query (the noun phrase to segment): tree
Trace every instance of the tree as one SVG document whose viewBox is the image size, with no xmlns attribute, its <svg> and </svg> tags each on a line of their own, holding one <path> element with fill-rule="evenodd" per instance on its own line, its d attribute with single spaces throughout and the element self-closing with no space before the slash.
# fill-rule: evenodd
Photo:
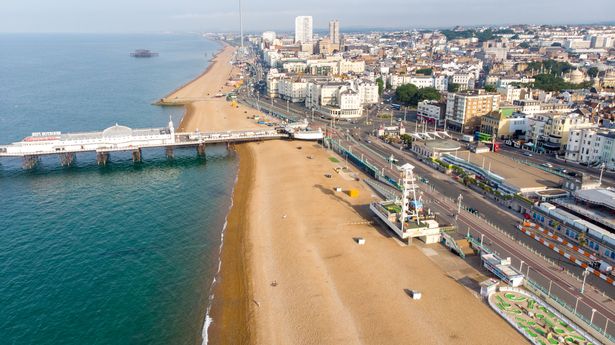
<svg viewBox="0 0 615 345">
<path fill-rule="evenodd" d="M 592 67 L 587 70 L 587 74 L 592 78 L 596 78 L 598 74 L 599 71 L 597 67 Z"/>
<path fill-rule="evenodd" d="M 432 68 L 423 68 L 415 71 L 416 74 L 428 75 L 432 75 L 433 71 Z"/>
<path fill-rule="evenodd" d="M 396 99 L 400 102 L 407 104 L 411 103 L 414 98 L 415 98 L 417 93 L 418 93 L 418 87 L 417 87 L 413 84 L 404 84 L 406 85 L 402 85 L 397 88 L 395 93 L 396 95 Z"/>
<path fill-rule="evenodd" d="M 449 83 L 447 87 L 447 91 L 450 92 L 457 92 L 459 91 L 460 85 L 456 83 Z"/>
<path fill-rule="evenodd" d="M 412 84 L 407 84 L 401 86 L 397 88 L 396 93 L 396 99 L 401 103 L 412 105 L 416 106 L 420 101 L 427 100 L 436 100 L 440 99 L 440 93 L 435 88 L 429 87 L 420 89 L 416 86 Z"/>
<path fill-rule="evenodd" d="M 412 105 L 417 105 L 419 101 L 428 100 L 439 100 L 441 96 L 439 91 L 436 89 L 432 87 L 428 87 L 420 89 L 419 89 L 418 93 L 418 97 L 416 103 Z"/>
<path fill-rule="evenodd" d="M 414 140 L 414 139 L 411 135 L 407 134 L 404 134 L 400 136 L 400 138 L 404 143 L 407 147 L 411 148 L 412 147 L 412 143 Z"/>
<path fill-rule="evenodd" d="M 563 73 L 567 73 L 574 68 L 572 65 L 566 62 L 562 62 L 551 60 L 543 60 L 545 61 L 530 62 L 525 70 L 534 71 L 544 71 L 541 73 L 548 73 L 550 70 L 550 73 L 556 76 L 560 76 Z"/>
<path fill-rule="evenodd" d="M 561 91 L 567 89 L 580 89 L 587 88 L 591 87 L 592 82 L 583 82 L 579 84 L 575 84 L 567 82 L 562 78 L 552 74 L 539 74 L 534 77 L 535 81 L 532 87 L 546 91 Z"/>
<path fill-rule="evenodd" d="M 378 78 L 377 77 L 376 82 L 378 86 L 378 91 L 379 95 L 382 95 L 385 87 L 384 82 L 382 78 Z"/>
<path fill-rule="evenodd" d="M 484 88 L 485 91 L 488 92 L 495 92 L 497 91 L 495 86 L 493 85 L 485 85 Z"/>
<path fill-rule="evenodd" d="M 531 46 L 530 45 L 529 43 L 524 41 L 525 42 L 521 42 L 518 46 L 520 48 L 527 49 Z"/>
</svg>

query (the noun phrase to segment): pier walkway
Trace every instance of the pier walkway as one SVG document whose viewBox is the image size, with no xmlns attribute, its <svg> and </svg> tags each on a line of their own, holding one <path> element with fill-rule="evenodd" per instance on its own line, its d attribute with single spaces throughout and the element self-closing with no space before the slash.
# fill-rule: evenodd
<svg viewBox="0 0 615 345">
<path fill-rule="evenodd" d="M 204 156 L 206 144 L 246 142 L 288 138 L 293 136 L 284 130 L 267 128 L 252 130 L 216 132 L 202 132 L 176 133 L 173 124 L 169 121 L 169 126 L 161 128 L 135 129 L 117 124 L 102 131 L 73 133 L 49 132 L 34 133 L 21 141 L 6 145 L 0 145 L 0 157 L 21 157 L 24 161 L 24 168 L 31 168 L 35 166 L 41 156 L 52 155 L 59 155 L 61 165 L 71 165 L 77 153 L 95 152 L 97 156 L 97 164 L 106 166 L 110 152 L 131 151 L 134 162 L 141 161 L 141 150 L 147 148 L 164 148 L 168 157 L 173 157 L 173 148 L 190 147 L 195 147 L 198 155 Z"/>
</svg>

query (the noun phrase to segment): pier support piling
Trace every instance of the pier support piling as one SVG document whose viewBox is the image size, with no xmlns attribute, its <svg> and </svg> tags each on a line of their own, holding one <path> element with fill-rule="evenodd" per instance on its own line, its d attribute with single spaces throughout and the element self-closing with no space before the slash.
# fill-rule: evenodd
<svg viewBox="0 0 615 345">
<path fill-rule="evenodd" d="M 196 147 L 197 155 L 202 158 L 205 158 L 206 156 L 206 145 L 203 143 L 196 145 Z"/>
<path fill-rule="evenodd" d="M 166 157 L 169 159 L 173 159 L 174 157 L 174 152 L 173 147 L 166 147 L 165 150 Z"/>
<path fill-rule="evenodd" d="M 109 157 L 109 153 L 107 152 L 98 152 L 97 155 L 97 164 L 100 166 L 106 166 L 108 162 Z"/>
<path fill-rule="evenodd" d="M 134 163 L 141 163 L 142 161 L 142 153 L 140 147 L 139 149 L 133 150 L 132 153 L 132 158 Z"/>
<path fill-rule="evenodd" d="M 39 162 L 40 161 L 40 157 L 35 155 L 28 155 L 23 157 L 23 163 L 22 165 L 24 169 L 31 169 L 35 167 Z"/>
<path fill-rule="evenodd" d="M 61 153 L 59 156 L 61 166 L 68 166 L 72 165 L 75 159 L 75 153 Z"/>
</svg>

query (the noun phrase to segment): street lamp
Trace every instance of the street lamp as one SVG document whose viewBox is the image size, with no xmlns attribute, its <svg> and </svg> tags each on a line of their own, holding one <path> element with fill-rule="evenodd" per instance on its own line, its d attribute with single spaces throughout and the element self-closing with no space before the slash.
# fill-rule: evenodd
<svg viewBox="0 0 615 345">
<path fill-rule="evenodd" d="M 458 199 L 457 197 L 458 203 L 458 212 L 456 213 L 460 214 L 461 210 L 461 205 L 463 198 L 462 194 L 459 194 Z"/>
<path fill-rule="evenodd" d="M 522 260 L 520 260 L 519 272 L 522 272 L 522 267 L 524 263 L 524 261 Z"/>
<path fill-rule="evenodd" d="M 592 308 L 592 312 L 590 320 L 590 324 L 593 324 L 593 321 L 594 315 L 596 311 L 596 309 Z"/>
<path fill-rule="evenodd" d="M 603 162 L 601 165 L 601 169 L 599 181 L 599 185 L 603 184 L 602 183 L 603 174 L 606 166 L 607 165 Z"/>
<path fill-rule="evenodd" d="M 582 294 L 584 294 L 584 290 L 587 276 L 590 274 L 589 269 L 586 267 L 582 274 L 583 276 L 583 281 L 582 286 L 580 292 Z"/>
</svg>

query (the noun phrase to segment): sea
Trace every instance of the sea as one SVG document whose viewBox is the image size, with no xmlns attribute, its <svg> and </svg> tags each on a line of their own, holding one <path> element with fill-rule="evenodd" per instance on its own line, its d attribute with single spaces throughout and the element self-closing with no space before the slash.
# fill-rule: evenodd
<svg viewBox="0 0 615 345">
<path fill-rule="evenodd" d="M 93 154 L 78 155 L 71 167 L 60 167 L 58 157 L 44 157 L 34 169 L 24 170 L 20 159 L 0 159 L 0 344 L 201 344 L 213 281 L 218 268 L 222 234 L 238 169 L 238 159 L 224 147 L 208 147 L 206 159 L 198 158 L 194 149 L 176 150 L 174 159 L 167 159 L 162 149 L 144 150 L 142 164 L 134 164 L 129 153 L 111 154 L 109 166 L 99 167 Z M 0 34 L 0 145 L 18 141 L 34 132 L 65 132 L 102 130 L 117 123 L 134 128 L 165 127 L 171 118 L 177 127 L 184 109 L 154 106 L 153 102 L 202 73 L 221 45 L 196 34 L 120 35 L 86 34 Z M 129 54 L 140 47 L 158 52 L 158 58 L 131 58 Z"/>
</svg>

